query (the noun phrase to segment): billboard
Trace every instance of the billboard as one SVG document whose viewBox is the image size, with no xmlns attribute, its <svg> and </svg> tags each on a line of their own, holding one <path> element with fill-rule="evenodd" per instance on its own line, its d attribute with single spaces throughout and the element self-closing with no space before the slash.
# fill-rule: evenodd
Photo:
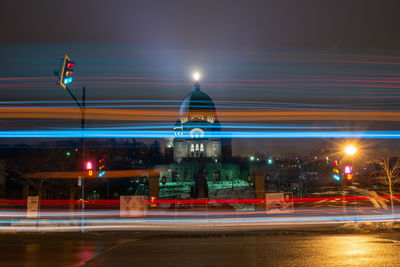
<svg viewBox="0 0 400 267">
<path fill-rule="evenodd" d="M 139 195 L 135 196 L 120 196 L 120 217 L 141 217 L 146 215 L 148 210 L 148 198 L 147 196 Z"/>
<path fill-rule="evenodd" d="M 27 218 L 36 218 L 38 217 L 39 205 L 39 196 L 28 196 L 27 201 Z"/>
<path fill-rule="evenodd" d="M 291 192 L 288 192 L 284 193 L 266 193 L 266 210 L 267 214 L 285 214 L 292 213 L 294 212 L 293 197 L 293 193 Z"/>
</svg>

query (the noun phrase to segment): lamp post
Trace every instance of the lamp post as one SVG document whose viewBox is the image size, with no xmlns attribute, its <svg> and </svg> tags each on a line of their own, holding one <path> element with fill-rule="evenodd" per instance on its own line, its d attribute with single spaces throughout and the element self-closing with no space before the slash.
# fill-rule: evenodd
<svg viewBox="0 0 400 267">
<path fill-rule="evenodd" d="M 346 165 L 345 168 L 344 172 L 345 176 L 343 179 L 343 186 L 346 180 L 350 181 L 351 179 L 351 184 L 354 185 L 354 155 L 356 154 L 357 150 L 357 148 L 353 145 L 348 145 L 344 148 L 344 152 L 347 157 L 347 159 L 346 161 L 348 162 L 350 166 Z M 355 195 L 355 193 L 353 189 L 353 198 Z M 344 189 L 343 192 L 344 194 Z"/>
</svg>

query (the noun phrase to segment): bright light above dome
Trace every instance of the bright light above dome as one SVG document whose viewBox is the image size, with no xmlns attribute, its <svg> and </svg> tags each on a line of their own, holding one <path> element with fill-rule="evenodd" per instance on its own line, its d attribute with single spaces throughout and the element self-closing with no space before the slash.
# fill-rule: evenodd
<svg viewBox="0 0 400 267">
<path fill-rule="evenodd" d="M 200 76 L 201 75 L 197 72 L 196 71 L 193 75 L 194 80 L 197 81 L 199 80 Z"/>
</svg>

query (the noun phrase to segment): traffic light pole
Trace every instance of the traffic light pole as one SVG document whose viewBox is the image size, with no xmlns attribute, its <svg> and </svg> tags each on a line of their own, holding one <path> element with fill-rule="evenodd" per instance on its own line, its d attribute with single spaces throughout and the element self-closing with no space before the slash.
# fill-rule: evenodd
<svg viewBox="0 0 400 267">
<path fill-rule="evenodd" d="M 84 170 L 84 162 L 85 158 L 84 151 L 84 139 L 83 135 L 85 128 L 85 120 L 86 106 L 85 108 L 86 92 L 85 94 L 86 89 L 84 86 L 82 89 L 82 98 L 81 117 L 81 147 L 82 163 L 82 167 Z M 85 205 L 84 198 L 84 194 L 85 180 L 83 175 L 82 180 L 82 185 L 81 183 L 82 192 L 82 215 L 81 213 L 82 218 L 81 230 L 82 234 L 84 231 L 84 211 Z"/>
<path fill-rule="evenodd" d="M 347 215 L 346 202 L 346 194 L 345 187 L 346 189 L 345 181 L 345 177 L 342 177 L 341 185 L 342 187 L 342 201 L 343 211 L 344 215 Z"/>
<path fill-rule="evenodd" d="M 85 92 L 85 87 L 83 87 L 82 92 L 82 100 L 80 103 L 78 100 L 70 90 L 67 85 L 72 82 L 73 67 L 75 66 L 75 62 L 72 61 L 66 53 L 62 59 L 61 59 L 58 72 L 56 71 L 53 73 L 58 77 L 56 84 L 60 85 L 67 90 L 70 95 L 74 100 L 80 109 L 81 111 L 81 145 L 80 143 L 81 151 L 81 160 L 82 162 L 81 167 L 83 171 L 82 174 L 85 171 L 84 166 L 85 155 L 84 152 L 84 140 L 85 118 L 85 114 L 86 110 L 85 103 L 86 99 Z M 81 179 L 82 197 L 82 212 L 81 216 L 82 216 L 81 232 L 85 231 L 84 230 L 84 209 L 85 205 L 84 200 L 84 174 Z M 71 188 L 71 193 L 74 192 Z"/>
<path fill-rule="evenodd" d="M 84 149 L 84 139 L 83 135 L 85 128 L 86 106 L 85 108 L 86 96 L 86 89 L 84 86 L 82 89 L 82 102 L 80 103 L 76 97 L 73 94 L 67 86 L 66 89 L 70 95 L 74 100 L 80 109 L 81 111 L 81 138 L 80 142 L 81 154 L 81 167 L 84 173 L 85 169 L 84 168 L 84 162 L 85 158 Z M 84 210 L 85 206 L 84 197 L 84 189 L 85 183 L 84 174 L 81 179 L 81 188 L 82 200 L 81 221 L 81 232 L 84 232 Z"/>
</svg>

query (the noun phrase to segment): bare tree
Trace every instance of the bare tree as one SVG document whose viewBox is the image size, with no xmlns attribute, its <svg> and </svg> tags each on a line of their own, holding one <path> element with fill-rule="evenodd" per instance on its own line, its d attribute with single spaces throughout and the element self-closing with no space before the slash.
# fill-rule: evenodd
<svg viewBox="0 0 400 267">
<path fill-rule="evenodd" d="M 34 150 L 35 149 L 20 152 L 15 156 L 9 159 L 9 165 L 10 171 L 16 174 L 25 181 L 26 186 L 32 186 L 41 199 L 42 195 L 44 186 L 46 180 L 45 176 L 38 179 L 32 179 L 25 174 L 35 172 L 41 172 L 56 171 L 61 169 L 67 165 L 65 158 L 64 160 L 65 155 L 63 155 L 62 151 L 57 149 L 47 148 L 48 149 Z"/>
<path fill-rule="evenodd" d="M 394 214 L 394 206 L 393 199 L 394 201 L 393 192 L 393 185 L 399 182 L 400 182 L 400 158 L 396 158 L 395 160 L 391 159 L 388 157 L 381 159 L 376 159 L 371 161 L 372 164 L 376 165 L 379 169 L 374 171 L 373 174 L 377 175 L 377 178 L 383 182 L 384 184 L 388 185 L 389 189 L 390 198 L 392 214 Z"/>
</svg>

